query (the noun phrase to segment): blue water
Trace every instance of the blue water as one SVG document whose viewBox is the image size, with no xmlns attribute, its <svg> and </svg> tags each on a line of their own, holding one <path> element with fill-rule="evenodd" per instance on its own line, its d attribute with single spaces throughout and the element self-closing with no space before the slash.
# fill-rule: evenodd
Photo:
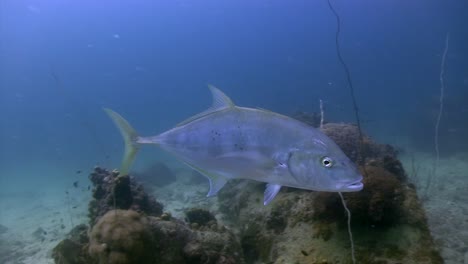
<svg viewBox="0 0 468 264">
<path fill-rule="evenodd" d="M 337 58 L 335 42 L 336 21 L 325 0 L 190 1 L 140 0 L 125 1 L 57 0 L 0 0 L 0 183 L 7 187 L 11 182 L 43 186 L 57 180 L 67 183 L 76 179 L 75 170 L 89 171 L 95 164 L 118 168 L 122 151 L 121 137 L 101 107 L 109 107 L 124 115 L 142 135 L 154 135 L 169 129 L 182 120 L 208 107 L 211 101 L 207 83 L 220 87 L 237 105 L 264 108 L 289 115 L 297 111 L 318 112 L 320 99 L 324 101 L 326 118 L 334 122 L 355 122 L 352 103 L 345 73 Z M 445 104 L 440 127 L 441 154 L 447 156 L 468 150 L 468 2 L 463 0 L 419 0 L 409 1 L 331 0 L 341 18 L 340 49 L 350 70 L 364 132 L 382 142 L 392 143 L 402 148 L 414 148 L 420 151 L 433 152 L 434 126 L 439 107 L 441 58 L 444 49 L 446 34 L 451 33 L 445 68 Z"/>
</svg>

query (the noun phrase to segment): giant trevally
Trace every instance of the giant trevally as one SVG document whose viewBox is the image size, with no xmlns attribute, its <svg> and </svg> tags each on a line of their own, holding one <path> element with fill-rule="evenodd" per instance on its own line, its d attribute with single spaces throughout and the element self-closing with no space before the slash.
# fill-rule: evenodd
<svg viewBox="0 0 468 264">
<path fill-rule="evenodd" d="M 352 162 L 334 142 L 320 131 L 295 119 L 266 110 L 236 106 L 225 94 L 215 87 L 209 86 L 214 100 L 211 108 L 184 121 L 172 129 L 159 135 L 141 138 L 124 118 L 110 109 L 104 109 L 120 130 L 125 142 L 125 152 L 120 174 L 127 174 L 140 146 L 144 144 L 154 144 L 167 151 L 209 179 L 210 189 L 207 196 L 213 196 L 224 186 L 229 179 L 248 179 L 267 183 L 264 198 L 265 205 L 272 201 L 282 186 L 318 191 L 343 192 L 360 191 L 363 187 L 362 176 Z"/>
</svg>

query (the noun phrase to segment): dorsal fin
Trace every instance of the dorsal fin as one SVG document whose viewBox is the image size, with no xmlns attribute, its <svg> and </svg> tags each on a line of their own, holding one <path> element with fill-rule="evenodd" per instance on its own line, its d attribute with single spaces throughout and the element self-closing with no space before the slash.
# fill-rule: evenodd
<svg viewBox="0 0 468 264">
<path fill-rule="evenodd" d="M 177 126 L 181 126 L 191 122 L 205 116 L 218 111 L 235 106 L 231 99 L 220 90 L 212 85 L 208 85 L 209 88 L 212 94 L 212 100 L 213 98 L 212 106 L 206 110 L 187 119 L 178 124 L 177 125 Z"/>
<path fill-rule="evenodd" d="M 212 94 L 212 100 L 213 98 L 212 107 L 209 109 L 213 108 L 218 109 L 222 109 L 226 108 L 233 107 L 235 106 L 231 99 L 219 89 L 214 86 L 210 84 L 208 86 Z"/>
</svg>

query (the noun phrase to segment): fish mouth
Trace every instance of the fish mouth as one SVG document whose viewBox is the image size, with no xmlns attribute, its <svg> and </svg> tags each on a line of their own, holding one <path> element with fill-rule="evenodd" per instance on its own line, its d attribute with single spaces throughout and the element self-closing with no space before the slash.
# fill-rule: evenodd
<svg viewBox="0 0 468 264">
<path fill-rule="evenodd" d="M 345 191 L 349 192 L 353 192 L 362 190 L 363 188 L 363 183 L 360 181 L 363 179 L 361 179 L 357 181 L 349 184 L 344 187 Z"/>
</svg>

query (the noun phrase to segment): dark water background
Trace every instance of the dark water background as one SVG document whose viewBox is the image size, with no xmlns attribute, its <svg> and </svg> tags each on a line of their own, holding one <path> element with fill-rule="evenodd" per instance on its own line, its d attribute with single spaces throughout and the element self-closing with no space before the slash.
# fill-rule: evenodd
<svg viewBox="0 0 468 264">
<path fill-rule="evenodd" d="M 14 173 L 21 170 L 36 170 L 38 175 L 47 174 L 42 168 L 88 169 L 97 163 L 113 167 L 118 166 L 122 149 L 120 136 L 101 108 L 110 107 L 124 115 L 143 136 L 162 132 L 210 105 L 210 95 L 206 85 L 210 83 L 220 88 L 239 105 L 265 108 L 289 115 L 298 110 L 310 112 L 318 111 L 319 99 L 324 100 L 327 118 L 331 121 L 354 122 L 350 95 L 344 71 L 337 59 L 335 43 L 336 21 L 325 0 L 186 1 L 138 0 L 131 1 L 51 0 L 0 0 L 0 166 L 3 180 L 24 177 Z M 340 41 L 343 55 L 350 69 L 365 132 L 379 140 L 422 151 L 433 151 L 434 124 L 439 105 L 441 56 L 444 49 L 446 34 L 450 31 L 450 42 L 446 62 L 446 80 L 445 107 L 440 128 L 441 154 L 446 155 L 467 151 L 468 144 L 468 2 L 463 0 L 421 0 L 409 1 L 331 0 L 342 20 Z"/>
</svg>

